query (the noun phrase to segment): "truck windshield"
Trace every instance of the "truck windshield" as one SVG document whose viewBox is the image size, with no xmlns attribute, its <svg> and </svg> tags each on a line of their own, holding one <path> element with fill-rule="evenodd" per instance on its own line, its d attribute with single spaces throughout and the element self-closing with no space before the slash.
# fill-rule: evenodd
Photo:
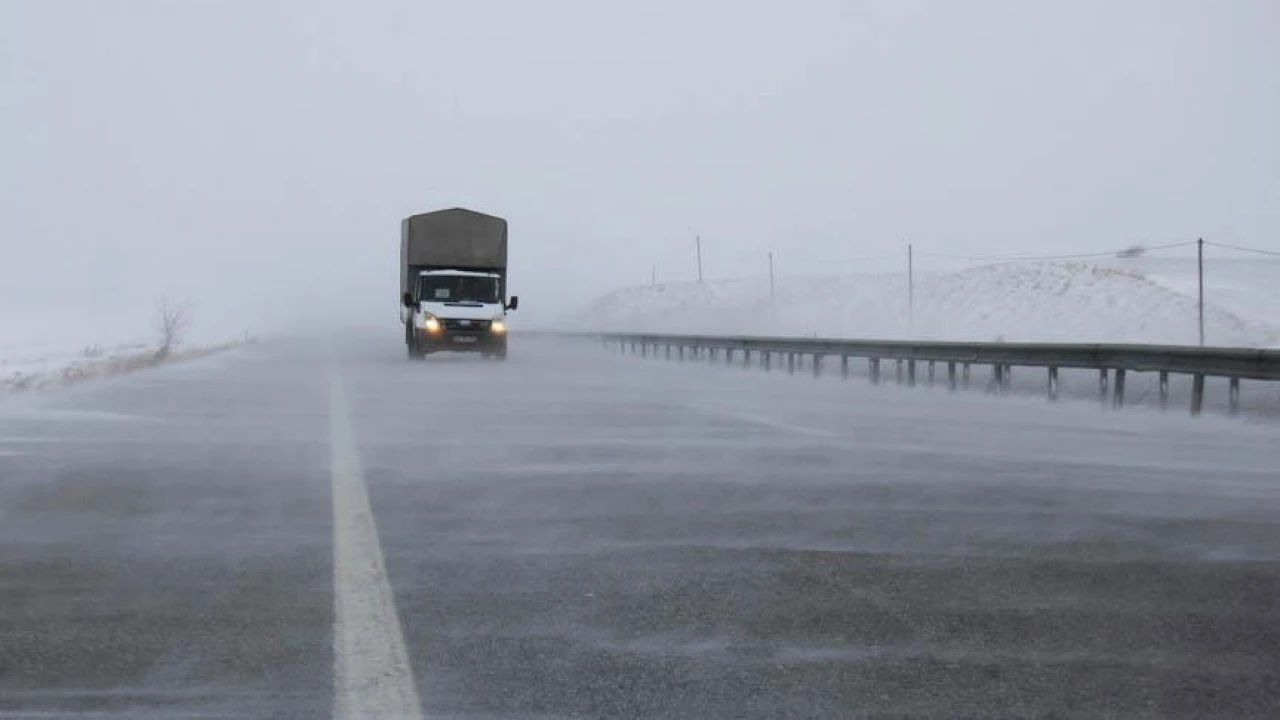
<svg viewBox="0 0 1280 720">
<path fill-rule="evenodd" d="M 436 275 L 420 277 L 419 296 L 420 301 L 437 302 L 495 303 L 501 302 L 498 279 L 490 277 Z"/>
</svg>

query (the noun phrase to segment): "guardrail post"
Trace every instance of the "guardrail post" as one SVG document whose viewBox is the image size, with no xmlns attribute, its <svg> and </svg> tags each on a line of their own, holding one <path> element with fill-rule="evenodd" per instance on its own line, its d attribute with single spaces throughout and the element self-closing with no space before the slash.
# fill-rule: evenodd
<svg viewBox="0 0 1280 720">
<path fill-rule="evenodd" d="M 815 352 L 812 359 L 813 371 L 814 378 L 820 377 L 822 369 L 822 363 L 823 357 Z"/>
<path fill-rule="evenodd" d="M 1159 398 L 1159 405 L 1162 410 L 1167 409 L 1169 398 L 1169 371 L 1160 371 L 1158 384 Z"/>
<path fill-rule="evenodd" d="M 751 350 L 748 348 L 744 348 L 743 355 L 743 367 L 748 369 L 751 365 Z"/>
<path fill-rule="evenodd" d="M 788 355 L 788 373 L 793 375 L 795 371 L 796 352 L 789 352 Z"/>
<path fill-rule="evenodd" d="M 1051 402 L 1058 400 L 1059 386 L 1059 368 L 1051 365 L 1048 369 L 1048 397 Z"/>
<path fill-rule="evenodd" d="M 841 373 L 842 379 L 847 379 L 849 376 L 849 356 L 845 355 L 841 355 Z"/>
<path fill-rule="evenodd" d="M 903 369 L 904 363 L 902 359 L 895 359 L 895 377 L 897 384 L 902 385 L 904 376 Z"/>
<path fill-rule="evenodd" d="M 957 387 L 956 363 L 953 361 L 948 361 L 948 386 L 950 391 L 955 391 Z"/>
<path fill-rule="evenodd" d="M 1124 396 L 1126 372 L 1125 368 L 1117 368 L 1115 372 L 1115 386 L 1113 400 L 1113 406 L 1117 408 L 1123 407 L 1124 401 Z"/>
<path fill-rule="evenodd" d="M 927 367 L 927 383 L 929 387 L 933 387 L 935 380 L 935 360 L 929 360 Z"/>
<path fill-rule="evenodd" d="M 668 342 L 665 346 L 665 360 L 670 361 L 672 357 L 672 345 Z"/>
<path fill-rule="evenodd" d="M 869 374 L 872 384 L 880 384 L 880 362 L 879 358 L 868 358 L 869 366 Z"/>
<path fill-rule="evenodd" d="M 1192 416 L 1197 416 L 1201 414 L 1203 406 L 1205 383 L 1205 375 L 1197 373 L 1193 377 L 1193 382 L 1191 412 Z"/>
<path fill-rule="evenodd" d="M 909 359 L 907 362 L 907 366 L 908 386 L 913 388 L 916 384 L 916 359 Z"/>
<path fill-rule="evenodd" d="M 1109 381 L 1107 368 L 1101 368 L 1099 372 L 1099 391 L 1101 399 L 1105 403 L 1107 399 Z"/>
<path fill-rule="evenodd" d="M 725 355 L 726 365 L 732 365 L 734 352 L 733 348 L 725 348 Z"/>
<path fill-rule="evenodd" d="M 1002 375 L 1001 367 L 999 363 L 994 363 L 992 366 L 992 375 L 990 388 L 994 389 L 995 393 L 999 393 L 1001 389 Z"/>
<path fill-rule="evenodd" d="M 762 351 L 763 367 L 766 372 L 770 372 L 771 370 L 773 352 L 766 350 L 767 351 Z"/>
<path fill-rule="evenodd" d="M 1240 379 L 1237 377 L 1231 377 L 1229 380 L 1229 406 L 1231 415 L 1238 415 L 1240 410 Z"/>
</svg>

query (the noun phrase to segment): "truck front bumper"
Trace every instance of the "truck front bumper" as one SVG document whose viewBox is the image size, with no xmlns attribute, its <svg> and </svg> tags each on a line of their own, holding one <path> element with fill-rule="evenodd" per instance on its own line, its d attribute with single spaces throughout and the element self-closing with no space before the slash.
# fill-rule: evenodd
<svg viewBox="0 0 1280 720">
<path fill-rule="evenodd" d="M 476 352 L 491 353 L 506 349 L 506 334 L 489 331 L 464 332 L 445 329 L 435 332 L 428 332 L 418 328 L 414 334 L 418 349 L 427 353 L 444 351 L 459 352 Z"/>
</svg>

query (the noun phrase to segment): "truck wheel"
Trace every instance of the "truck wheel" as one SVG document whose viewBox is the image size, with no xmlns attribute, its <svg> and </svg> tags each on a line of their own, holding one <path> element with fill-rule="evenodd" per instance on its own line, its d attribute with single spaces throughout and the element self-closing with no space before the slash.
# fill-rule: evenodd
<svg viewBox="0 0 1280 720">
<path fill-rule="evenodd" d="M 408 358 L 412 360 L 419 360 L 424 359 L 425 353 L 419 347 L 413 328 L 412 323 L 406 323 L 406 345 Z"/>
</svg>

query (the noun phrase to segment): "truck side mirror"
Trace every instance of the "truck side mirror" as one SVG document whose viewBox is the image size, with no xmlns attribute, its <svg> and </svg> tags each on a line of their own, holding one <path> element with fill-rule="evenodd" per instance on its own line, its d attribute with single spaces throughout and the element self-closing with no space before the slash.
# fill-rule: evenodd
<svg viewBox="0 0 1280 720">
<path fill-rule="evenodd" d="M 413 304 L 414 305 L 411 293 L 405 292 L 402 298 L 403 305 L 407 308 L 413 308 Z"/>
<path fill-rule="evenodd" d="M 510 300 L 506 307 L 507 310 L 514 311 L 518 308 L 518 296 L 513 295 Z"/>
</svg>

